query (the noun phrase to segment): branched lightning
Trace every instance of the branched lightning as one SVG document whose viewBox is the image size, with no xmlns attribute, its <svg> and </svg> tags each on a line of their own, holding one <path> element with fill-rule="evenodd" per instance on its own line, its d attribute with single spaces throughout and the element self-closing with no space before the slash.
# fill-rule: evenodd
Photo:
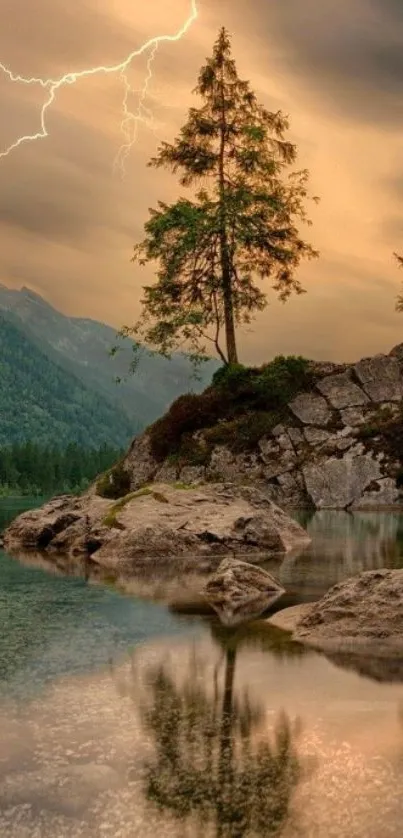
<svg viewBox="0 0 403 838">
<path fill-rule="evenodd" d="M 188 18 L 179 30 L 174 35 L 165 34 L 154 36 L 138 48 L 130 53 L 122 62 L 112 65 L 101 65 L 78 71 L 71 71 L 59 78 L 25 77 L 15 73 L 9 68 L 0 62 L 0 71 L 13 83 L 41 87 L 46 91 L 47 95 L 40 112 L 40 129 L 34 133 L 20 136 L 4 150 L 0 152 L 0 159 L 5 157 L 24 144 L 47 138 L 49 134 L 47 128 L 47 115 L 56 98 L 58 92 L 64 85 L 72 85 L 82 79 L 101 74 L 111 75 L 119 74 L 122 82 L 124 91 L 122 107 L 123 114 L 121 125 L 124 141 L 115 158 L 114 167 L 124 175 L 125 171 L 125 162 L 137 138 L 138 126 L 141 121 L 152 128 L 152 114 L 145 105 L 152 76 L 153 63 L 159 46 L 163 43 L 179 41 L 187 32 L 198 16 L 197 0 L 190 0 L 191 9 Z M 147 63 L 147 75 L 141 88 L 137 93 L 138 98 L 136 111 L 132 112 L 129 104 L 131 96 L 136 93 L 131 86 L 128 77 L 128 73 L 134 60 L 149 51 Z"/>
<path fill-rule="evenodd" d="M 152 129 L 153 127 L 153 117 L 150 109 L 145 106 L 145 102 L 149 91 L 149 86 L 152 79 L 152 67 L 159 44 L 157 42 L 152 45 L 147 62 L 147 73 L 142 88 L 138 91 L 134 91 L 129 82 L 126 72 L 121 73 L 122 82 L 124 87 L 123 110 L 123 118 L 121 124 L 121 128 L 125 141 L 121 146 L 115 158 L 113 166 L 114 171 L 119 170 L 123 178 L 125 174 L 125 163 L 137 138 L 139 123 L 141 122 Z M 138 97 L 138 102 L 136 111 L 132 112 L 129 107 L 129 97 L 137 93 Z"/>
</svg>

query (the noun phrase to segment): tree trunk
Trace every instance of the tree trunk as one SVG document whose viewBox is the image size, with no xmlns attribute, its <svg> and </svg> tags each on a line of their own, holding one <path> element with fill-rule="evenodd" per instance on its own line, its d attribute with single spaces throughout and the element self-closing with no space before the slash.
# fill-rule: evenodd
<svg viewBox="0 0 403 838">
<path fill-rule="evenodd" d="M 220 248 L 221 270 L 222 287 L 224 307 L 224 322 L 228 364 L 232 365 L 238 363 L 234 318 L 232 280 L 227 230 L 225 199 L 225 158 L 226 122 L 223 65 L 221 71 L 221 125 L 219 167 L 220 224 Z"/>
<path fill-rule="evenodd" d="M 226 832 L 225 828 L 230 821 L 230 812 L 232 807 L 233 767 L 232 721 L 233 703 L 233 693 L 236 659 L 236 648 L 228 648 L 226 654 L 226 663 L 220 739 L 219 774 L 219 784 L 220 790 L 217 815 L 217 827 L 216 834 L 217 838 L 223 838 Z"/>
</svg>

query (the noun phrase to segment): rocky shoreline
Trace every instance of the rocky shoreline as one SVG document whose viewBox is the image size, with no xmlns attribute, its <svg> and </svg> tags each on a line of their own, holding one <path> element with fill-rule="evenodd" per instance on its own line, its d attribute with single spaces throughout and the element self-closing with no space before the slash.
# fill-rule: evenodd
<svg viewBox="0 0 403 838">
<path fill-rule="evenodd" d="M 232 557 L 258 563 L 267 555 L 281 555 L 309 544 L 310 539 L 305 530 L 257 489 L 231 484 L 210 484 L 203 486 L 186 487 L 169 484 L 154 484 L 128 494 L 118 501 L 102 498 L 93 493 L 75 497 L 66 496 L 54 499 L 40 508 L 23 513 L 9 526 L 4 535 L 4 548 L 11 553 L 41 551 L 50 557 L 62 554 L 69 557 L 88 556 L 92 562 L 126 577 L 137 573 L 149 562 L 160 562 L 161 568 L 173 561 L 184 560 L 197 571 L 209 566 L 214 571 L 225 557 Z"/>
</svg>

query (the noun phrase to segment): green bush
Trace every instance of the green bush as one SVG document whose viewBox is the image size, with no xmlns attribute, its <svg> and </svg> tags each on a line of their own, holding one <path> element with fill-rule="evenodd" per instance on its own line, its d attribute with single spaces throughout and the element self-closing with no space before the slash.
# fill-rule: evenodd
<svg viewBox="0 0 403 838">
<path fill-rule="evenodd" d="M 124 467 L 123 462 L 119 462 L 111 469 L 100 477 L 96 485 L 97 494 L 102 497 L 109 499 L 120 499 L 127 495 L 130 490 L 130 475 Z"/>
<path fill-rule="evenodd" d="M 271 362 L 260 368 L 249 368 L 238 365 L 224 367 L 217 371 L 213 378 L 213 384 L 230 398 L 238 400 L 248 399 L 250 407 L 265 410 L 277 409 L 287 404 L 297 392 L 312 385 L 313 377 L 309 369 L 309 361 L 301 357 L 289 356 L 278 356 Z"/>
<path fill-rule="evenodd" d="M 308 361 L 301 357 L 279 357 L 263 367 L 245 367 L 240 364 L 222 367 L 214 375 L 212 385 L 200 395 L 188 394 L 180 397 L 171 407 L 167 414 L 155 423 L 149 430 L 151 450 L 158 461 L 175 455 L 194 465 L 203 465 L 208 461 L 212 446 L 191 439 L 198 430 L 210 431 L 205 437 L 230 440 L 232 448 L 238 445 L 239 449 L 252 448 L 260 427 L 264 429 L 261 436 L 271 427 L 279 421 L 279 415 L 296 393 L 311 386 L 313 382 Z M 239 441 L 231 441 L 234 434 L 239 434 Z M 268 418 L 269 413 L 274 415 L 274 420 Z"/>
<path fill-rule="evenodd" d="M 309 388 L 313 383 L 313 377 L 309 369 L 309 361 L 301 357 L 291 357 L 278 356 L 273 361 L 262 368 L 259 376 L 255 383 L 257 402 L 261 408 L 270 409 L 278 409 L 285 406 L 299 391 Z"/>
<path fill-rule="evenodd" d="M 257 368 L 249 368 L 239 364 L 233 365 L 226 365 L 222 367 L 214 373 L 212 381 L 214 387 L 216 387 L 229 390 L 236 393 L 246 385 L 250 385 L 251 381 L 255 378 L 259 376 L 260 370 Z"/>
</svg>

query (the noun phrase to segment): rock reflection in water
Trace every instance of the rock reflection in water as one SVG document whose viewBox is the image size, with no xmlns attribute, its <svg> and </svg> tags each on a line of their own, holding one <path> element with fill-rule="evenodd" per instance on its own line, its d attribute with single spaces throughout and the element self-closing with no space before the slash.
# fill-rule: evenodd
<svg viewBox="0 0 403 838">
<path fill-rule="evenodd" d="M 403 514 L 399 512 L 382 513 L 374 512 L 348 512 L 328 510 L 320 510 L 310 516 L 303 512 L 294 514 L 307 530 L 312 540 L 309 547 L 285 557 L 279 572 L 279 580 L 284 587 L 299 590 L 308 595 L 311 591 L 313 598 L 333 585 L 347 578 L 367 570 L 383 568 L 398 568 L 403 566 Z"/>
<path fill-rule="evenodd" d="M 288 819 L 291 799 L 302 774 L 302 768 L 296 745 L 300 730 L 299 720 L 292 722 L 285 712 L 279 713 L 271 735 L 266 732 L 264 705 L 251 700 L 247 690 L 240 696 L 233 695 L 237 653 L 237 642 L 235 633 L 219 631 L 215 637 L 221 647 L 223 670 L 218 665 L 214 672 L 213 687 L 210 691 L 206 683 L 206 666 L 202 657 L 195 655 L 189 662 L 188 672 L 182 684 L 175 676 L 175 671 L 163 662 L 154 663 L 145 673 L 145 695 L 142 712 L 145 728 L 153 740 L 154 754 L 145 767 L 145 796 L 162 811 L 166 810 L 194 830 L 194 834 L 219 838 L 237 838 L 279 835 Z"/>
</svg>

